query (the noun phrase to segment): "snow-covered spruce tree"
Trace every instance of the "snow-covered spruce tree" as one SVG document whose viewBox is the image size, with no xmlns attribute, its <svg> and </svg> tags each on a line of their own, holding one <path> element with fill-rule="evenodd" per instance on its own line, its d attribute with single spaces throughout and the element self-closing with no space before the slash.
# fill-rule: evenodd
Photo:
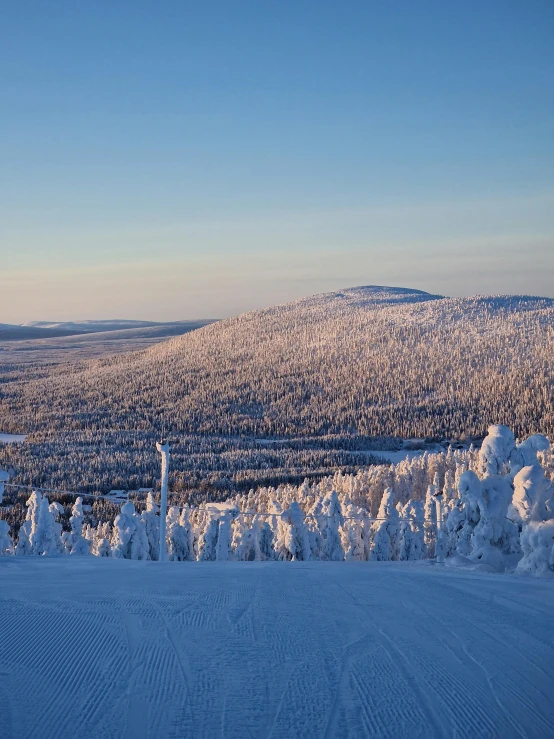
<svg viewBox="0 0 554 739">
<path fill-rule="evenodd" d="M 309 510 L 306 523 L 308 539 L 310 544 L 311 558 L 315 560 L 319 560 L 323 558 L 323 554 L 324 540 L 322 532 L 322 528 L 324 528 L 323 497 L 317 496 Z"/>
<path fill-rule="evenodd" d="M 82 502 L 82 498 L 78 497 L 73 505 L 71 513 L 70 522 L 72 537 L 71 555 L 82 556 L 87 555 L 91 553 L 91 546 L 89 541 L 83 535 L 84 514 Z"/>
<path fill-rule="evenodd" d="M 481 482 L 473 470 L 466 470 L 460 477 L 458 486 L 459 500 L 458 505 L 449 514 L 446 520 L 446 530 L 450 539 L 449 550 L 465 557 L 470 555 L 472 547 L 471 540 L 473 531 L 479 520 L 479 503 L 482 493 Z"/>
<path fill-rule="evenodd" d="M 198 561 L 215 561 L 216 557 L 216 551 L 219 524 L 217 517 L 210 517 L 204 529 L 199 538 L 198 549 Z"/>
<path fill-rule="evenodd" d="M 190 545 L 190 538 L 189 533 L 181 523 L 180 512 L 179 507 L 170 507 L 167 514 L 166 521 L 166 540 L 168 560 L 173 561 L 187 561 L 192 559 L 192 555 Z"/>
<path fill-rule="evenodd" d="M 323 559 L 333 561 L 344 561 L 344 551 L 341 540 L 340 529 L 344 523 L 344 519 L 339 499 L 336 491 L 333 491 L 325 497 L 322 508 L 323 514 L 323 526 L 322 530 L 323 544 L 322 551 Z"/>
<path fill-rule="evenodd" d="M 31 522 L 27 520 L 20 526 L 17 544 L 15 550 L 15 555 L 20 556 L 33 555 L 33 548 L 29 538 L 31 527 Z"/>
<path fill-rule="evenodd" d="M 148 558 L 148 541 L 143 521 L 135 512 L 134 504 L 129 501 L 122 505 L 121 510 L 114 523 L 111 546 L 113 557 L 127 559 L 144 560 Z"/>
<path fill-rule="evenodd" d="M 14 553 L 13 542 L 11 537 L 9 533 L 10 529 L 8 522 L 4 520 L 0 520 L 0 555 L 12 554 Z"/>
<path fill-rule="evenodd" d="M 425 525 L 425 545 L 428 555 L 431 559 L 435 557 L 435 552 L 437 525 L 437 509 L 436 496 L 437 490 L 436 485 L 433 483 L 427 487 L 425 499 L 424 511 Z"/>
<path fill-rule="evenodd" d="M 520 553 L 519 532 L 518 528 L 508 517 L 508 509 L 512 500 L 513 490 L 511 471 L 511 464 L 517 465 L 521 454 L 516 447 L 512 432 L 505 426 L 498 425 L 490 427 L 489 434 L 484 441 L 479 457 L 480 468 L 484 476 L 481 480 L 481 494 L 477 501 L 479 520 L 473 531 L 471 539 L 471 559 L 485 563 L 496 569 L 505 569 L 504 556 Z"/>
<path fill-rule="evenodd" d="M 401 514 L 402 520 L 400 524 L 399 547 L 398 559 L 402 561 L 409 561 L 423 559 L 426 553 L 424 519 L 424 506 L 422 501 L 417 501 L 409 500 L 403 508 Z"/>
<path fill-rule="evenodd" d="M 38 491 L 34 491 L 27 502 L 28 509 L 26 522 L 24 526 L 22 546 L 19 553 L 26 553 L 22 550 L 27 546 L 24 540 L 26 534 L 28 537 L 32 554 L 43 556 L 57 556 L 64 550 L 60 539 L 61 527 L 55 520 L 58 514 L 58 503 L 51 509 L 47 498 Z"/>
<path fill-rule="evenodd" d="M 377 519 L 372 528 L 372 541 L 370 555 L 371 561 L 388 561 L 397 558 L 398 550 L 398 513 L 394 504 L 394 493 L 392 488 L 388 488 L 384 491 L 378 513 Z"/>
<path fill-rule="evenodd" d="M 514 492 L 509 514 L 522 526 L 520 542 L 524 557 L 518 562 L 517 568 L 518 572 L 528 572 L 539 575 L 554 574 L 554 486 L 545 476 L 542 468 L 538 463 L 522 468 L 516 475 L 514 479 Z"/>
<path fill-rule="evenodd" d="M 111 546 L 110 542 L 112 538 L 111 526 L 109 522 L 107 521 L 103 523 L 99 523 L 96 528 L 91 530 L 92 538 L 92 553 L 96 556 L 107 557 L 111 556 Z"/>
<path fill-rule="evenodd" d="M 259 526 L 258 541 L 258 545 L 256 555 L 256 559 L 258 559 L 258 555 L 261 561 L 266 561 L 275 559 L 275 551 L 273 546 L 274 534 L 269 523 L 265 521 Z"/>
<path fill-rule="evenodd" d="M 236 517 L 236 513 L 232 511 L 228 511 L 219 517 L 218 526 L 218 531 L 216 547 L 216 561 L 228 561 L 231 557 L 231 549 L 232 531 L 231 527 L 233 519 Z"/>
<path fill-rule="evenodd" d="M 249 527 L 247 516 L 239 517 L 235 523 L 235 530 L 233 536 L 233 555 L 235 560 L 240 561 L 249 561 L 260 560 L 261 556 L 259 548 L 260 526 L 260 520 L 259 516 L 254 516 Z"/>
<path fill-rule="evenodd" d="M 288 509 L 283 512 L 281 516 L 281 521 L 283 525 L 279 532 L 282 539 L 278 542 L 279 550 L 279 559 L 294 560 L 300 560 L 302 561 L 310 559 L 310 545 L 307 531 L 304 520 L 304 515 L 298 503 L 294 500 Z"/>
<path fill-rule="evenodd" d="M 345 520 L 344 524 L 341 530 L 341 540 L 346 560 L 362 561 L 367 559 L 369 547 L 369 520 L 368 513 L 365 509 L 354 505 L 348 500 L 343 507 Z"/>
<path fill-rule="evenodd" d="M 149 559 L 159 561 L 159 541 L 160 531 L 159 506 L 155 503 L 153 493 L 148 493 L 145 510 L 141 514 L 141 518 L 144 524 L 148 541 L 149 549 Z"/>
</svg>

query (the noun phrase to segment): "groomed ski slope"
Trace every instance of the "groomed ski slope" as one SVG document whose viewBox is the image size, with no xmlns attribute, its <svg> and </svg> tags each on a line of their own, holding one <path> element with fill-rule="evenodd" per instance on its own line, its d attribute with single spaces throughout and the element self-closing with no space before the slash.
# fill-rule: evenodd
<svg viewBox="0 0 554 739">
<path fill-rule="evenodd" d="M 0 561 L 0 736 L 51 739 L 170 737 L 459 737 L 554 737 L 554 582 L 456 571 L 427 563 L 159 563 L 76 557 L 54 560 L 21 557 Z"/>
</svg>

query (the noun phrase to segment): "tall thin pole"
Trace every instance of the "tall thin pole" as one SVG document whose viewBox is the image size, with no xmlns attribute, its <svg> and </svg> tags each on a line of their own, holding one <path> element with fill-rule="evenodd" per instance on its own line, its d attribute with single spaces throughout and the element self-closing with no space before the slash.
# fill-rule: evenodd
<svg viewBox="0 0 554 739">
<path fill-rule="evenodd" d="M 156 443 L 156 448 L 161 454 L 161 490 L 160 513 L 160 529 L 159 552 L 159 561 L 163 562 L 166 558 L 166 523 L 167 505 L 168 483 L 169 461 L 169 444 L 164 440 Z"/>
<path fill-rule="evenodd" d="M 444 554 L 443 547 L 444 545 L 442 528 L 443 522 L 443 508 L 442 504 L 443 496 L 441 492 L 435 495 L 438 509 L 436 543 L 436 549 L 438 553 L 436 560 L 439 564 L 444 564 Z"/>
</svg>

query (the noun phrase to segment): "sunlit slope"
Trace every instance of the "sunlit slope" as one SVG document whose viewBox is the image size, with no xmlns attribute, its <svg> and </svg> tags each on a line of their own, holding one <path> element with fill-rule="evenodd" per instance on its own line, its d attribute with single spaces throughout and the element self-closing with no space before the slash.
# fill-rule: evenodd
<svg viewBox="0 0 554 739">
<path fill-rule="evenodd" d="M 331 433 L 354 433 L 416 437 L 483 433 L 492 419 L 507 424 L 519 433 L 553 432 L 554 300 L 543 298 L 510 296 L 452 299 L 399 288 L 363 287 L 312 297 L 222 321 L 140 352 L 57 371 L 48 377 L 25 384 L 4 387 L 3 414 L 18 414 L 26 431 L 53 429 L 134 429 L 179 432 L 260 436 L 321 435 Z"/>
</svg>

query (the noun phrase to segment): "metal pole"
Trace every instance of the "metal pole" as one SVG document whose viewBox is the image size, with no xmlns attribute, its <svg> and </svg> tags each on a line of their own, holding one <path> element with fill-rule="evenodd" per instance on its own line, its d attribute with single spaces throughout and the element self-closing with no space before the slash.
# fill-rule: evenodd
<svg viewBox="0 0 554 739">
<path fill-rule="evenodd" d="M 166 440 L 162 440 L 156 443 L 156 448 L 161 454 L 161 490 L 160 513 L 160 529 L 159 552 L 159 561 L 162 562 L 166 560 L 166 526 L 167 504 L 168 482 L 169 460 L 169 445 Z"/>
<path fill-rule="evenodd" d="M 436 495 L 436 499 L 438 507 L 438 521 L 436 541 L 436 548 L 438 548 L 438 552 L 437 563 L 444 564 L 443 542 L 442 529 L 442 499 L 443 497 L 441 493 Z"/>
</svg>

